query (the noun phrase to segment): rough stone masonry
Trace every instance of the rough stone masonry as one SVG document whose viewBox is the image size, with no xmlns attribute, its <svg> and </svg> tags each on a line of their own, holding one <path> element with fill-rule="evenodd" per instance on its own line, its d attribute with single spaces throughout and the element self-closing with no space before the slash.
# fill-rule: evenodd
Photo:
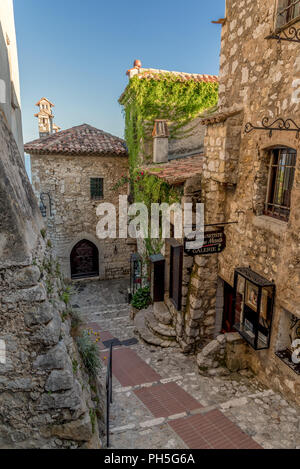
<svg viewBox="0 0 300 469">
<path fill-rule="evenodd" d="M 27 177 L 24 165 L 13 136 L 0 115 L 0 204 L 1 208 L 0 231 L 0 342 L 5 350 L 0 361 L 0 448 L 75 448 L 79 447 L 96 448 L 101 447 L 97 419 L 101 425 L 102 413 L 101 406 L 102 398 L 100 385 L 96 382 L 91 390 L 91 381 L 84 368 L 75 343 L 70 334 L 71 320 L 68 314 L 66 303 L 61 300 L 66 289 L 58 264 L 52 256 L 51 245 L 44 230 L 36 200 Z"/>
</svg>

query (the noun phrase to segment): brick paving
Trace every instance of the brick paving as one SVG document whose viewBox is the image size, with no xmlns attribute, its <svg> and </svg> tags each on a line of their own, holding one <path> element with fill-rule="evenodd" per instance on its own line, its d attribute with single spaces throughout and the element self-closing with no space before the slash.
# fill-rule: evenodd
<svg viewBox="0 0 300 469">
<path fill-rule="evenodd" d="M 203 415 L 199 414 L 173 420 L 169 422 L 170 426 L 183 441 L 189 449 L 262 449 L 259 445 L 219 411 L 215 410 Z M 134 393 L 149 410 L 155 418 L 167 418 L 192 411 L 203 407 L 199 402 L 174 382 L 162 384 L 155 384 L 135 390 Z M 154 383 L 161 380 L 161 376 L 147 364 L 130 348 L 121 347 L 113 350 L 113 374 L 122 386 L 129 387 Z M 104 348 L 103 342 L 114 337 L 109 331 L 102 331 L 100 336 L 101 340 L 98 344 L 100 350 Z M 100 326 L 96 323 L 88 323 L 87 326 L 95 331 L 101 331 Z M 100 355 L 103 360 L 107 360 L 108 352 L 102 350 Z"/>
<path fill-rule="evenodd" d="M 150 346 L 140 341 L 131 347 L 119 346 L 114 349 L 114 370 L 113 387 L 114 401 L 111 411 L 111 435 L 112 449 L 182 449 L 191 448 L 254 449 L 262 447 L 268 449 L 300 449 L 300 409 L 287 401 L 278 393 L 261 384 L 249 370 L 231 374 L 227 377 L 205 377 L 199 375 L 194 357 L 185 355 L 179 351 Z M 136 337 L 133 324 L 129 317 L 129 308 L 126 304 L 127 281 L 114 281 L 110 282 L 92 282 L 78 285 L 72 307 L 79 309 L 87 327 L 100 334 L 100 338 L 104 341 L 116 338 L 122 341 Z M 97 342 L 103 359 L 108 354 L 101 342 Z M 197 401 L 197 408 L 193 409 L 189 399 Z M 176 404 L 183 404 L 182 391 L 187 399 L 183 407 Z M 174 393 L 167 392 L 176 384 Z M 105 382 L 105 372 L 101 376 Z"/>
<path fill-rule="evenodd" d="M 128 348 L 123 347 L 118 349 L 113 350 L 113 373 L 122 386 L 126 387 L 140 385 L 147 383 L 158 382 L 162 377 L 157 373 L 148 365 L 132 350 Z M 101 352 L 102 357 L 107 356 L 107 352 Z"/>
<path fill-rule="evenodd" d="M 189 411 L 197 409 L 202 407 L 201 404 L 192 397 L 179 386 L 175 383 L 169 383 L 165 384 L 154 385 L 148 388 L 144 388 L 134 391 L 137 397 L 143 402 L 153 415 L 155 417 L 167 417 Z"/>
<path fill-rule="evenodd" d="M 261 449 L 261 446 L 259 445 L 250 437 L 241 430 L 218 410 L 213 410 L 204 415 L 195 415 L 185 418 L 179 419 L 169 423 L 172 428 L 182 439 L 190 449 Z"/>
</svg>

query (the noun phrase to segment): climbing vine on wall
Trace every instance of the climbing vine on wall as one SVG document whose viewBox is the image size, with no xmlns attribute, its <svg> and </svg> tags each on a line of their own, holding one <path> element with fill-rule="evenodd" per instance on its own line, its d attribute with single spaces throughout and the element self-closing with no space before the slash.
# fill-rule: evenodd
<svg viewBox="0 0 300 469">
<path fill-rule="evenodd" d="M 147 206 L 149 214 L 151 213 L 151 204 L 156 202 L 160 204 L 164 202 L 170 205 L 174 203 L 179 203 L 183 194 L 183 187 L 170 185 L 162 179 L 152 174 L 148 174 L 146 169 L 144 172 L 138 169 L 134 169 L 130 177 L 126 176 L 122 176 L 121 178 L 113 188 L 113 190 L 118 190 L 123 186 L 129 184 L 134 194 L 134 201 L 138 203 L 143 203 Z M 150 170 L 160 172 L 159 168 L 152 169 Z"/>
<path fill-rule="evenodd" d="M 125 122 L 125 135 L 130 157 L 130 170 L 131 174 L 140 165 L 139 156 L 141 152 L 145 152 L 145 143 L 151 140 L 151 135 L 155 118 L 166 119 L 170 122 L 170 135 L 171 139 L 180 139 L 185 138 L 193 132 L 194 128 L 185 129 L 185 127 L 203 111 L 216 106 L 218 98 L 218 83 L 214 82 L 198 82 L 191 80 L 183 82 L 175 75 L 171 73 L 165 73 L 164 75 L 160 74 L 158 79 L 142 79 L 137 76 L 133 77 L 119 102 L 124 106 Z M 150 155 L 144 154 L 144 160 Z"/>
<path fill-rule="evenodd" d="M 180 201 L 183 194 L 183 187 L 170 185 L 162 179 L 141 169 L 141 164 L 150 162 L 152 156 L 147 154 L 147 143 L 152 140 L 152 132 L 155 119 L 166 119 L 169 124 L 170 138 L 174 140 L 186 138 L 193 134 L 197 125 L 189 124 L 204 111 L 216 107 L 218 99 L 218 82 L 198 82 L 193 80 L 183 81 L 172 73 L 165 73 L 151 79 L 141 79 L 140 75 L 132 78 L 120 100 L 120 104 L 123 105 L 125 118 L 125 137 L 129 153 L 129 161 L 130 177 L 123 176 L 115 188 L 119 189 L 122 185 L 129 184 L 135 202 L 142 202 L 146 204 L 150 216 L 152 203 L 167 203 L 171 205 Z M 160 252 L 164 240 L 151 240 L 150 238 L 145 240 L 146 255 Z M 155 170 L 160 173 L 159 165 Z"/>
</svg>

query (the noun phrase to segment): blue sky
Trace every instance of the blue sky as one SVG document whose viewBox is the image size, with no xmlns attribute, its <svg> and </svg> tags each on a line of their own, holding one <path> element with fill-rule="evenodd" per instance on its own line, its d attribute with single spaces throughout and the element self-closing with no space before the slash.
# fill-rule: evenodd
<svg viewBox="0 0 300 469">
<path fill-rule="evenodd" d="M 217 74 L 219 67 L 219 56 L 221 27 L 210 22 L 224 16 L 225 0 L 215 0 L 208 2 L 201 0 L 128 0 L 51 0 L 51 2 L 41 2 L 37 0 L 14 0 L 20 71 L 24 141 L 27 142 L 38 137 L 37 119 L 33 116 L 37 109 L 34 104 L 44 95 L 54 103 L 55 122 L 64 129 L 80 124 L 84 122 L 119 136 L 123 137 L 124 127 L 123 117 L 118 100 L 127 83 L 126 70 L 132 66 L 134 59 L 140 59 L 144 67 L 157 68 L 195 73 Z"/>
</svg>

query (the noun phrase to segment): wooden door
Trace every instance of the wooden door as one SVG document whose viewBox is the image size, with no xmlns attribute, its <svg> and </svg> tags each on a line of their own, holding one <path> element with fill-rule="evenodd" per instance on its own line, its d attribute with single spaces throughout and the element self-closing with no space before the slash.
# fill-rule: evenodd
<svg viewBox="0 0 300 469">
<path fill-rule="evenodd" d="M 79 278 L 92 277 L 99 276 L 99 255 L 97 247 L 91 242 L 87 240 L 82 240 L 73 248 L 70 261 L 71 263 L 71 275 L 73 279 Z"/>
</svg>

